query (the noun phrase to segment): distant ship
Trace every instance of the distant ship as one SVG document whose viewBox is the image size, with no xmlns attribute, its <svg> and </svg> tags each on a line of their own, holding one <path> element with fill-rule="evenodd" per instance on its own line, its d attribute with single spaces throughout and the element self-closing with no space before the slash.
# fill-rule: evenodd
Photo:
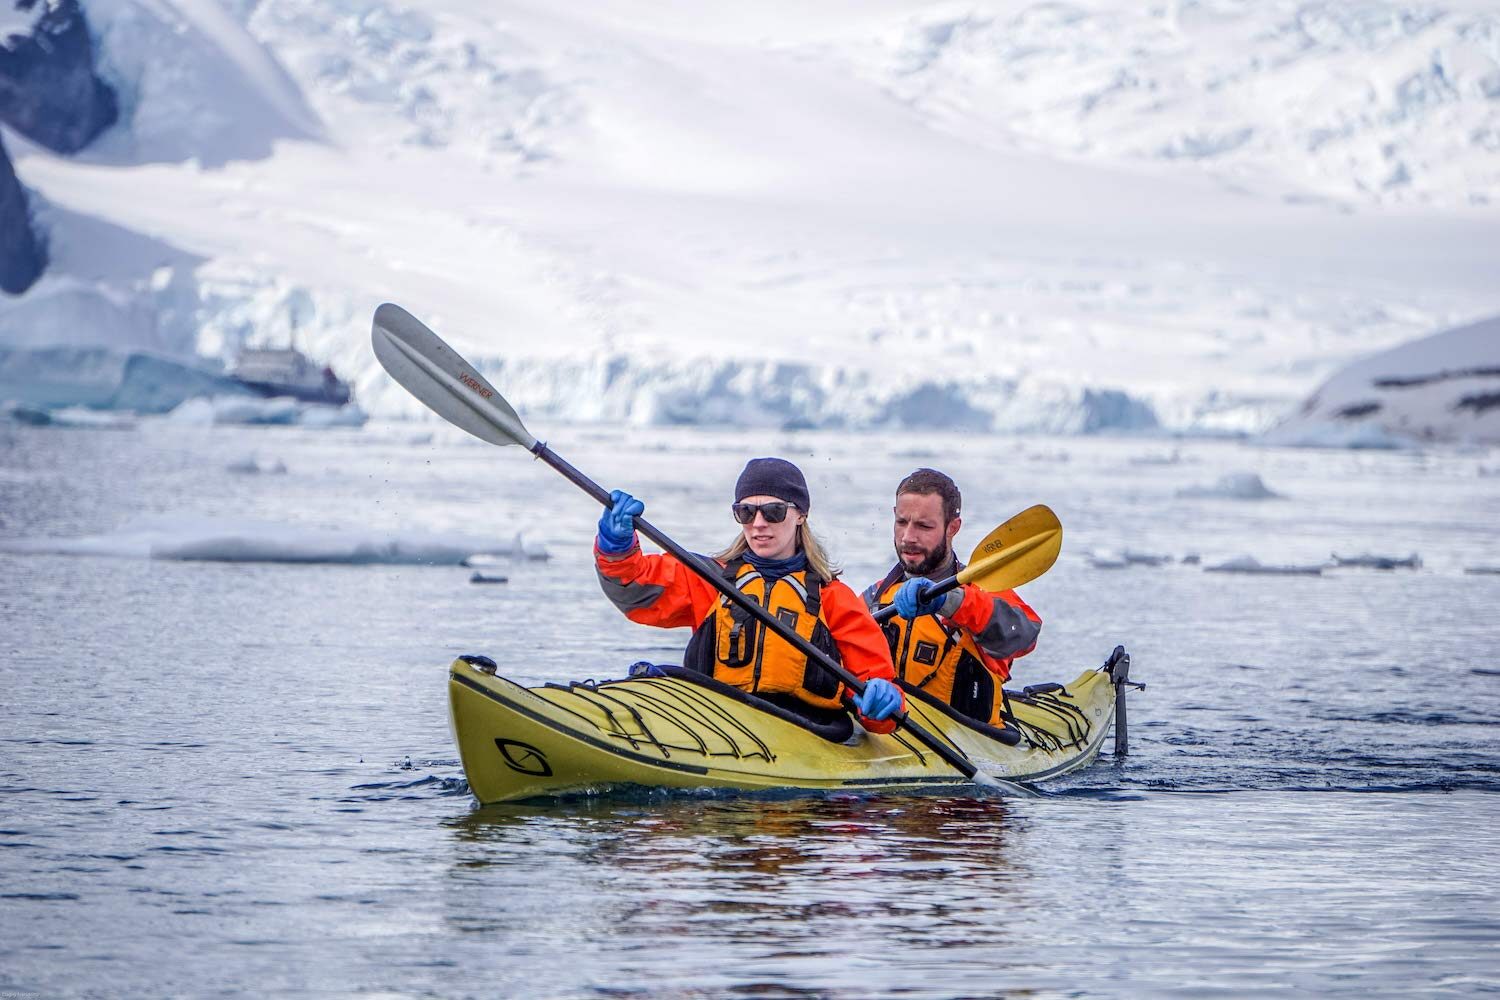
<svg viewBox="0 0 1500 1000">
<path fill-rule="evenodd" d="M 281 348 L 248 348 L 242 351 L 234 368 L 228 373 L 229 377 L 254 393 L 263 397 L 291 397 L 301 401 L 342 406 L 351 400 L 351 392 L 348 384 L 340 380 L 328 366 L 320 368 L 294 347 Z"/>
</svg>

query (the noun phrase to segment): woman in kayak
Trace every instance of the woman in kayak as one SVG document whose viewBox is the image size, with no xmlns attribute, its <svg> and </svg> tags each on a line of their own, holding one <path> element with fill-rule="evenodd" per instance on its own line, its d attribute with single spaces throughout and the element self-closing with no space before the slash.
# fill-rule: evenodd
<svg viewBox="0 0 1500 1000">
<path fill-rule="evenodd" d="M 812 644 L 865 682 L 865 691 L 852 702 L 862 724 L 872 732 L 891 732 L 905 699 L 896 683 L 888 642 L 860 597 L 842 582 L 807 523 L 810 498 L 804 475 L 794 464 L 778 458 L 751 459 L 737 481 L 731 510 L 742 531 L 726 549 L 714 557 L 724 577 Z M 845 720 L 845 688 L 836 678 L 720 594 L 707 580 L 668 554 L 644 555 L 636 539 L 634 517 L 644 512 L 644 503 L 623 492 L 613 491 L 611 507 L 601 516 L 596 543 L 596 567 L 604 593 L 632 622 L 666 628 L 690 627 L 694 630 L 684 655 L 684 666 L 763 699 L 819 725 Z"/>
</svg>

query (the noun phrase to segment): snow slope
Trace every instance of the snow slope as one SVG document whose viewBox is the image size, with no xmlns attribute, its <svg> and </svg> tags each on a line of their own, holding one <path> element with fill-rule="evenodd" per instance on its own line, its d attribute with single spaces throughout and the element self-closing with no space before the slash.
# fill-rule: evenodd
<svg viewBox="0 0 1500 1000">
<path fill-rule="evenodd" d="M 1349 203 L 1489 204 L 1500 195 L 1500 127 L 1493 102 L 1500 97 L 1500 10 L 1491 3 L 1395 4 L 1357 0 L 1246 3 L 1241 0 L 1174 0 L 1148 5 L 1085 2 L 941 7 L 912 16 L 851 57 L 864 74 L 916 108 L 937 126 L 1002 147 L 1018 144 L 1075 158 L 1178 163 L 1210 170 L 1229 181 L 1272 185 L 1288 200 L 1326 199 Z"/>
<path fill-rule="evenodd" d="M 1123 3 L 700 3 L 611 0 L 573 5 L 437 0 L 411 7 L 379 0 L 90 0 L 111 79 L 126 97 L 128 122 L 95 156 L 71 161 L 16 147 L 18 171 L 46 200 L 56 271 L 6 310 L 40 309 L 77 339 L 113 343 L 146 335 L 96 319 L 72 324 L 79 282 L 151 328 L 157 347 L 229 357 L 244 343 L 297 342 L 356 381 L 366 410 L 420 412 L 378 369 L 368 349 L 368 318 L 379 301 L 397 300 L 474 357 L 525 412 L 561 419 L 1020 429 L 1247 431 L 1265 429 L 1338 365 L 1431 330 L 1500 311 L 1499 15 L 1483 4 L 1170 3 L 1147 10 Z M 102 224 L 132 235 L 143 253 L 94 254 L 84 233 Z"/>
<path fill-rule="evenodd" d="M 1323 445 L 1388 446 L 1402 442 L 1453 441 L 1500 444 L 1500 316 L 1407 343 L 1362 360 L 1343 369 L 1318 388 L 1297 413 L 1265 435 L 1271 443 Z"/>
</svg>

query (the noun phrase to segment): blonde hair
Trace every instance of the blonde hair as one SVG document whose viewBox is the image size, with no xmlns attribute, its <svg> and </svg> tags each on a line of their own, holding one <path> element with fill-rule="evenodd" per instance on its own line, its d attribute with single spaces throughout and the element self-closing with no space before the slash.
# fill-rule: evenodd
<svg viewBox="0 0 1500 1000">
<path fill-rule="evenodd" d="M 797 548 L 806 555 L 809 570 L 816 574 L 825 582 L 831 582 L 837 579 L 842 570 L 834 563 L 818 538 L 812 531 L 808 522 L 805 518 L 797 527 Z M 714 556 L 716 560 L 726 563 L 744 554 L 749 549 L 744 534 L 740 533 L 728 547 Z"/>
</svg>

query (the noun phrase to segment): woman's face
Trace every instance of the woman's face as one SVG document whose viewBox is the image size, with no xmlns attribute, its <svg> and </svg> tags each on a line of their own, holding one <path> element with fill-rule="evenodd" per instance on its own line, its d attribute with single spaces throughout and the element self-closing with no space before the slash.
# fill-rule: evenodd
<svg viewBox="0 0 1500 1000">
<path fill-rule="evenodd" d="M 773 559 L 789 558 L 796 552 L 796 528 L 806 520 L 806 514 L 794 507 L 789 506 L 786 517 L 776 524 L 767 521 L 763 512 L 757 511 L 751 522 L 740 526 L 750 551 L 759 557 Z M 778 502 L 781 498 L 765 495 L 745 497 L 740 503 L 755 505 Z"/>
</svg>

